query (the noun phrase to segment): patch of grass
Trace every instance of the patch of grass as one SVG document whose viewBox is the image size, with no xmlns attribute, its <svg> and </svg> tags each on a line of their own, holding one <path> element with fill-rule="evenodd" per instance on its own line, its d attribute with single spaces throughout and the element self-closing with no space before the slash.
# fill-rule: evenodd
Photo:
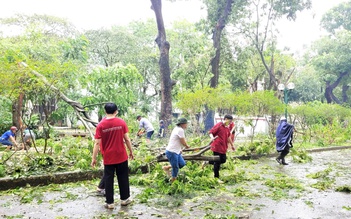
<svg viewBox="0 0 351 219">
<path fill-rule="evenodd" d="M 351 211 L 351 206 L 343 206 L 342 208 L 346 210 Z"/>
</svg>

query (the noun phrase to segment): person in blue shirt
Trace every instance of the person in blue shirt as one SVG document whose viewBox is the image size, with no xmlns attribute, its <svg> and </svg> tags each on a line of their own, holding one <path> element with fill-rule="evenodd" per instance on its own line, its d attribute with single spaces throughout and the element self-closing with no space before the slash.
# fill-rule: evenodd
<svg viewBox="0 0 351 219">
<path fill-rule="evenodd" d="M 15 135 L 17 131 L 18 130 L 16 126 L 13 126 L 9 129 L 11 130 L 6 131 L 0 138 L 0 144 L 5 145 L 7 146 L 7 150 L 12 148 L 13 145 L 17 147 L 18 145 L 15 139 Z"/>
</svg>

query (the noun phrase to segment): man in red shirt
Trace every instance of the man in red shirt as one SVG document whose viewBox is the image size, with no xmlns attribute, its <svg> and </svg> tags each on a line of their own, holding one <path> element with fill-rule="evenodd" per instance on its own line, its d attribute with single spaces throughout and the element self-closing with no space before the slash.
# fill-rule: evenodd
<svg viewBox="0 0 351 219">
<path fill-rule="evenodd" d="M 129 204 L 133 201 L 130 197 L 128 158 L 127 152 L 124 143 L 127 145 L 129 152 L 129 158 L 133 159 L 131 143 L 128 133 L 128 127 L 124 120 L 116 117 L 118 110 L 116 104 L 112 103 L 107 103 L 105 106 L 106 117 L 98 125 L 96 129 L 95 140 L 91 165 L 94 167 L 96 164 L 96 158 L 101 142 L 101 151 L 103 154 L 105 187 L 106 195 L 106 201 L 105 208 L 114 209 L 114 172 L 117 176 L 119 189 L 120 193 L 121 205 L 124 206 Z"/>
<path fill-rule="evenodd" d="M 209 163 L 214 165 L 214 176 L 215 178 L 219 178 L 219 174 L 220 166 L 221 164 L 226 162 L 226 153 L 228 148 L 228 144 L 230 144 L 233 151 L 234 149 L 235 151 L 231 137 L 231 132 L 230 128 L 233 128 L 229 125 L 233 122 L 233 117 L 230 115 L 225 115 L 224 118 L 224 122 L 220 122 L 215 125 L 209 132 L 212 141 L 211 146 L 211 151 L 212 149 L 214 155 L 218 155 L 220 157 L 220 161 L 210 161 Z M 221 183 L 223 182 L 219 180 L 220 184 Z"/>
</svg>

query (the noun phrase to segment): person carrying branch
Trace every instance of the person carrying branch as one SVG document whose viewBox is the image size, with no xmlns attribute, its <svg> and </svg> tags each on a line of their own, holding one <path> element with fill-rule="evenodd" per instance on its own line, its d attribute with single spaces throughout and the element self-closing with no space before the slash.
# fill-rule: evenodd
<svg viewBox="0 0 351 219">
<path fill-rule="evenodd" d="M 232 136 L 231 129 L 234 129 L 231 125 L 233 121 L 233 117 L 230 115 L 225 115 L 224 117 L 224 121 L 218 123 L 214 126 L 213 126 L 209 132 L 210 137 L 212 142 L 211 145 L 211 150 L 213 151 L 213 155 L 218 156 L 219 156 L 220 160 L 221 161 L 211 161 L 208 163 L 213 164 L 214 178 L 219 178 L 220 165 L 226 162 L 226 153 L 228 148 L 228 144 L 231 146 L 232 150 L 235 150 L 231 136 Z M 219 184 L 224 182 L 219 179 L 218 180 Z"/>
<path fill-rule="evenodd" d="M 165 153 L 170 163 L 170 165 L 166 166 L 163 167 L 163 169 L 167 174 L 172 176 L 171 181 L 172 182 L 176 180 L 178 175 L 179 169 L 180 169 L 186 165 L 185 161 L 181 154 L 182 150 L 182 147 L 189 148 L 189 147 L 185 139 L 185 130 L 187 127 L 187 120 L 184 118 L 180 118 L 177 123 L 175 128 L 172 131 L 168 145 L 166 148 L 166 153 Z M 171 173 L 170 169 L 172 169 Z"/>
<path fill-rule="evenodd" d="M 141 136 L 144 132 L 145 130 L 146 134 L 147 141 L 150 141 L 154 132 L 154 128 L 150 121 L 148 119 L 144 118 L 141 117 L 143 116 L 138 115 L 137 117 L 137 121 L 139 121 L 139 129 L 137 135 L 137 136 Z"/>
</svg>

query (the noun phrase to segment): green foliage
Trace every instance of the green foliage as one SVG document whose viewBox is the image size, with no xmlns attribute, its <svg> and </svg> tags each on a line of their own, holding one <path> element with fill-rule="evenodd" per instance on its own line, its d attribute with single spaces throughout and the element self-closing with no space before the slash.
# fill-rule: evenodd
<svg viewBox="0 0 351 219">
<path fill-rule="evenodd" d="M 124 66 L 120 64 L 118 64 L 105 68 L 96 68 L 90 73 L 86 75 L 87 86 L 87 90 L 88 94 L 83 99 L 84 104 L 91 104 L 105 102 L 115 102 L 119 109 L 119 114 L 122 115 L 126 112 L 128 107 L 137 101 L 137 92 L 142 79 L 142 77 L 138 72 L 137 68 L 132 65 L 128 65 Z M 102 115 L 104 114 L 102 108 L 100 108 L 99 114 Z"/>
<path fill-rule="evenodd" d="M 210 213 L 206 213 L 206 215 L 202 218 L 207 219 L 237 219 L 240 218 L 234 215 L 214 215 Z"/>
<path fill-rule="evenodd" d="M 317 182 L 312 184 L 311 187 L 315 188 L 319 190 L 324 191 L 331 188 L 333 184 L 335 181 L 336 180 L 330 177 L 330 173 L 332 172 L 332 167 L 330 166 L 324 170 L 320 171 L 317 172 L 312 174 L 308 174 L 307 177 L 320 180 Z"/>
<path fill-rule="evenodd" d="M 0 95 L 0 122 L 1 120 L 0 127 L 0 133 L 4 133 L 5 131 L 9 130 L 12 124 L 12 105 L 10 100 Z"/>
<path fill-rule="evenodd" d="M 281 114 L 284 110 L 284 105 L 274 96 L 274 92 L 268 91 L 263 91 L 255 92 L 251 94 L 247 92 L 240 93 L 238 92 L 234 93 L 230 91 L 227 87 L 212 88 L 206 87 L 206 88 L 194 91 L 195 92 L 184 92 L 179 94 L 177 106 L 179 108 L 184 112 L 191 114 L 203 111 L 206 105 L 209 109 L 216 110 L 224 109 L 233 111 L 235 110 L 237 114 L 244 115 L 255 115 L 259 116 L 268 115 L 276 115 Z"/>
<path fill-rule="evenodd" d="M 290 154 L 293 159 L 294 162 L 299 163 L 304 163 L 311 162 L 312 160 L 312 156 L 308 154 L 308 152 L 303 148 L 298 148 L 297 150 L 296 146 L 290 149 Z"/>
<path fill-rule="evenodd" d="M 279 173 L 274 174 L 274 179 L 268 179 L 265 181 L 265 185 L 270 186 L 268 187 L 283 189 L 293 189 L 302 190 L 304 189 L 301 183 L 297 180 L 293 178 L 286 175 Z"/>
<path fill-rule="evenodd" d="M 340 186 L 335 189 L 335 191 L 340 192 L 351 193 L 351 186 L 343 185 L 345 186 Z"/>
<path fill-rule="evenodd" d="M 257 154 L 260 155 L 268 154 L 272 152 L 274 148 L 272 142 L 268 139 L 266 139 L 262 141 L 259 140 L 251 142 L 248 142 L 244 144 L 237 148 L 236 152 L 237 154 L 242 156 L 251 155 Z"/>
<path fill-rule="evenodd" d="M 0 163 L 0 177 L 4 177 L 6 175 L 6 171 L 4 165 L 1 165 Z"/>
<path fill-rule="evenodd" d="M 327 169 L 320 171 L 317 172 L 312 174 L 309 174 L 306 176 L 314 179 L 322 178 L 326 178 L 332 170 L 331 166 L 330 168 L 329 166 Z"/>
<path fill-rule="evenodd" d="M 350 31 L 351 31 L 351 21 L 348 16 L 350 12 L 351 8 L 351 3 L 349 2 L 343 2 L 331 9 L 326 13 L 323 16 L 321 22 L 321 26 L 329 32 L 334 34 L 337 30 L 344 29 Z"/>
</svg>

